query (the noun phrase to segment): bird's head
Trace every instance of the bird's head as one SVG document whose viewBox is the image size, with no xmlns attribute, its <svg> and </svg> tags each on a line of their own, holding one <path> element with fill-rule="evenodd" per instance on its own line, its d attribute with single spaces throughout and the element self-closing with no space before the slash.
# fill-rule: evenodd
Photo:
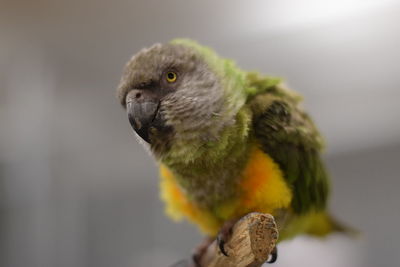
<svg viewBox="0 0 400 267">
<path fill-rule="evenodd" d="M 222 130 L 227 126 L 234 124 L 236 114 L 245 101 L 243 88 L 244 74 L 230 61 L 219 58 L 213 51 L 194 42 L 189 40 L 178 39 L 166 44 L 156 44 L 140 51 L 132 57 L 125 67 L 123 75 L 117 91 L 118 98 L 127 112 L 130 123 L 137 134 L 149 144 L 155 154 L 161 154 L 175 146 L 198 147 L 208 142 L 217 141 Z"/>
</svg>

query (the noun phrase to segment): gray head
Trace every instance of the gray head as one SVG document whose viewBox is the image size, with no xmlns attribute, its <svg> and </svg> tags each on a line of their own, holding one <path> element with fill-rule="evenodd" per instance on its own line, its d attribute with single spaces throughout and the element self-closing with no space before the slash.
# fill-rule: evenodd
<svg viewBox="0 0 400 267">
<path fill-rule="evenodd" d="M 226 103 L 226 85 L 223 71 L 219 70 L 222 61 L 212 51 L 187 40 L 188 44 L 180 43 L 157 44 L 142 50 L 131 58 L 125 67 L 121 81 L 117 91 L 120 102 L 126 109 L 132 126 L 136 133 L 149 144 L 153 151 L 159 154 L 169 150 L 173 146 L 179 144 L 198 143 L 217 139 L 219 133 L 224 126 L 233 123 L 236 111 L 232 110 L 232 105 Z M 227 112 L 228 108 L 233 112 Z"/>
</svg>

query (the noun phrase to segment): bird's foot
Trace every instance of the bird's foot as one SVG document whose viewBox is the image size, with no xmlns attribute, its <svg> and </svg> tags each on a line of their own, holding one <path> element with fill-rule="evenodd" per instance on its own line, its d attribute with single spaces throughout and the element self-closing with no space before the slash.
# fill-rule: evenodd
<svg viewBox="0 0 400 267">
<path fill-rule="evenodd" d="M 217 236 L 217 244 L 222 254 L 226 255 L 224 256 L 229 256 L 225 249 L 225 245 L 231 237 L 232 235 L 232 229 L 233 227 L 237 221 L 238 220 L 230 220 L 226 222 L 225 222 Z"/>
<path fill-rule="evenodd" d="M 196 247 L 192 255 L 192 259 L 193 263 L 192 265 L 196 267 L 200 267 L 201 265 L 201 260 L 203 256 L 207 250 L 209 246 L 213 241 L 213 239 L 209 237 L 207 237 Z"/>
<path fill-rule="evenodd" d="M 276 262 L 277 258 L 278 258 L 278 254 L 277 247 L 275 246 L 270 255 L 269 256 L 269 257 L 266 263 L 272 264 L 272 263 Z"/>
</svg>

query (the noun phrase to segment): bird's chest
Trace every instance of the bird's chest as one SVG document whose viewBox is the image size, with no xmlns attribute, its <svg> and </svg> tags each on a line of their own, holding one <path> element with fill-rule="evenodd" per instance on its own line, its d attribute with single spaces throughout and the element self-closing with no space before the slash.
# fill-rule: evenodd
<svg viewBox="0 0 400 267">
<path fill-rule="evenodd" d="M 291 200 L 292 194 L 284 179 L 281 171 L 276 163 L 266 154 L 254 146 L 249 155 L 248 159 L 240 169 L 221 167 L 219 172 L 214 172 L 209 176 L 190 177 L 190 182 L 182 181 L 183 177 L 179 177 L 164 166 L 161 167 L 161 183 L 162 197 L 167 205 L 167 212 L 174 217 L 186 216 L 191 220 L 198 224 L 205 232 L 211 233 L 220 227 L 223 221 L 236 217 L 240 217 L 250 212 L 255 211 L 273 214 L 275 210 L 289 207 Z"/>
<path fill-rule="evenodd" d="M 187 197 L 187 198 L 198 206 L 205 209 L 211 210 L 225 202 L 236 197 L 238 193 L 238 186 L 240 181 L 243 164 L 232 164 L 228 162 L 226 164 L 222 163 L 217 166 L 210 167 L 204 166 L 191 166 L 180 172 L 175 174 L 175 179 L 178 185 Z"/>
</svg>

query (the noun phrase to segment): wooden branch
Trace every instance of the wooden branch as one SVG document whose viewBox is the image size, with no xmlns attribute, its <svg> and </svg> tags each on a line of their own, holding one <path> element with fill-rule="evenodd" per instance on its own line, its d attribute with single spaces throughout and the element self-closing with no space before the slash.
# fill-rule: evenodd
<svg viewBox="0 0 400 267">
<path fill-rule="evenodd" d="M 242 218 L 234 225 L 231 238 L 226 242 L 225 247 L 228 256 L 223 255 L 220 251 L 215 240 L 213 242 L 207 249 L 201 260 L 201 267 L 258 267 L 267 261 L 269 256 L 274 248 L 278 238 L 278 230 L 274 219 L 272 215 L 254 212 L 247 215 Z M 175 267 L 182 266 L 192 266 L 183 261 L 173 266 Z"/>
<path fill-rule="evenodd" d="M 267 261 L 269 256 L 274 248 L 278 238 L 278 230 L 274 219 L 272 215 L 253 212 L 247 215 L 241 219 L 234 225 L 231 239 L 225 244 L 225 249 L 229 257 L 226 256 L 221 253 L 217 246 L 217 242 L 215 241 L 210 245 L 202 259 L 201 266 L 208 267 L 246 267 L 250 266 L 253 267 L 260 266 Z"/>
</svg>

